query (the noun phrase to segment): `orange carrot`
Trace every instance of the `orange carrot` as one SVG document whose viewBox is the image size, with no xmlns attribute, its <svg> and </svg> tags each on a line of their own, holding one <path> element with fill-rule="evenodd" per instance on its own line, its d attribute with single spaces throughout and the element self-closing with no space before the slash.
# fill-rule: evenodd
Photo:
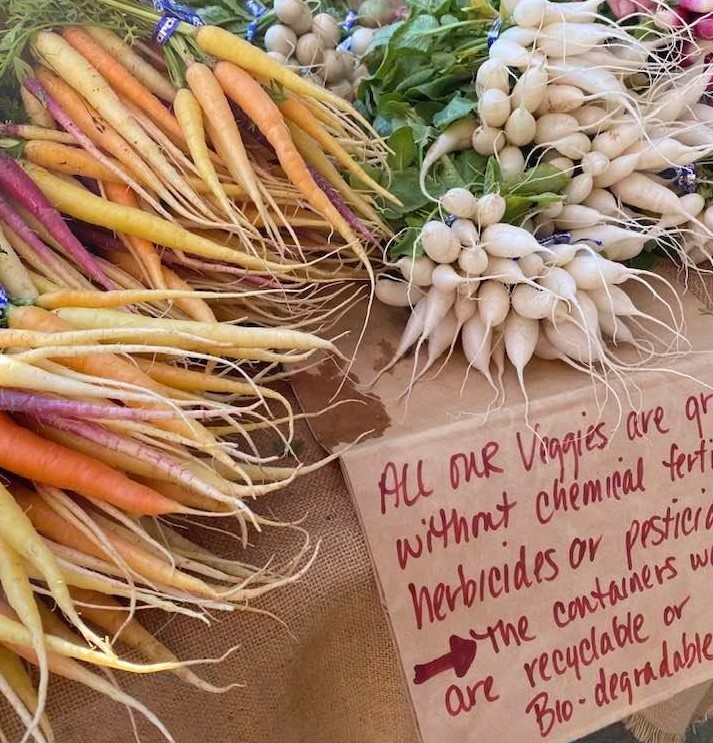
<svg viewBox="0 0 713 743">
<path fill-rule="evenodd" d="M 72 490 L 82 495 L 102 500 L 117 506 L 129 512 L 144 515 L 160 515 L 185 512 L 185 508 L 142 485 L 131 480 L 127 476 L 96 460 L 50 441 L 17 424 L 6 414 L 0 412 L 0 467 L 20 476 L 63 489 Z"/>
<path fill-rule="evenodd" d="M 272 146 L 287 177 L 317 212 L 324 216 L 347 242 L 358 245 L 359 241 L 349 226 L 316 183 L 302 157 L 293 142 L 290 132 L 278 107 L 259 83 L 243 70 L 229 62 L 220 61 L 215 66 L 214 73 L 227 96 L 240 106 L 245 113 L 256 125 Z"/>
<path fill-rule="evenodd" d="M 23 156 L 29 161 L 55 172 L 107 181 L 117 181 L 117 176 L 110 170 L 99 162 L 89 153 L 84 149 L 44 140 L 32 140 L 25 143 L 22 152 Z"/>
<path fill-rule="evenodd" d="M 162 272 L 161 259 L 153 243 L 140 237 L 125 234 L 124 239 L 145 272 L 151 287 L 158 289 L 167 288 Z M 111 202 L 139 209 L 140 205 L 134 191 L 123 184 L 107 181 L 103 185 L 105 196 Z"/>
</svg>

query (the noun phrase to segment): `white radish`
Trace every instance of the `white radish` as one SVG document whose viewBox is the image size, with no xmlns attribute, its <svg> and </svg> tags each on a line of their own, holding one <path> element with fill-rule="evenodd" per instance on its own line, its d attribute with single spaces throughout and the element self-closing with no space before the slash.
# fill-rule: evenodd
<svg viewBox="0 0 713 743">
<path fill-rule="evenodd" d="M 590 253 L 576 256 L 565 268 L 575 282 L 578 288 L 584 290 L 599 289 L 612 284 L 622 283 L 628 279 L 629 275 L 626 268 L 620 264 L 609 260 L 599 255 Z"/>
<path fill-rule="evenodd" d="M 496 280 L 489 280 L 481 283 L 477 292 L 478 313 L 485 325 L 488 331 L 502 323 L 509 312 L 510 306 L 510 294 L 504 285 Z"/>
<path fill-rule="evenodd" d="M 424 224 L 418 238 L 424 251 L 429 258 L 437 263 L 450 263 L 456 260 L 461 250 L 461 245 L 457 238 L 448 225 L 441 221 L 437 220 L 430 220 Z"/>
<path fill-rule="evenodd" d="M 550 74 L 550 79 L 560 84 L 572 85 L 591 95 L 596 95 L 614 104 L 623 105 L 627 111 L 632 111 L 633 107 L 629 99 L 630 93 L 616 76 L 606 68 L 596 68 L 585 62 L 578 62 L 572 58 L 565 60 L 552 61 L 548 66 Z"/>
<path fill-rule="evenodd" d="M 288 58 L 283 54 L 279 52 L 272 51 L 268 51 L 267 56 L 276 61 L 282 65 L 288 65 Z"/>
<path fill-rule="evenodd" d="M 500 32 L 498 39 L 504 39 L 520 45 L 524 47 L 528 47 L 532 45 L 538 37 L 538 31 L 531 28 L 527 28 L 516 25 L 512 25 Z"/>
<path fill-rule="evenodd" d="M 475 215 L 478 204 L 477 198 L 467 189 L 458 187 L 450 189 L 446 192 L 442 198 L 442 206 L 448 213 L 462 219 L 470 219 Z"/>
<path fill-rule="evenodd" d="M 554 83 L 547 86 L 537 109 L 537 114 L 541 116 L 551 113 L 561 113 L 568 114 L 573 113 L 584 105 L 585 95 L 579 88 L 569 85 L 562 85 Z"/>
<path fill-rule="evenodd" d="M 501 150 L 497 155 L 502 178 L 506 181 L 514 178 L 523 173 L 525 168 L 525 158 L 519 146 L 514 146 L 508 145 Z M 506 125 L 506 137 L 507 135 L 507 123 Z"/>
<path fill-rule="evenodd" d="M 542 250 L 542 245 L 525 229 L 505 223 L 497 223 L 488 226 L 481 232 L 481 241 L 486 252 L 491 256 L 499 258 L 519 258 Z"/>
<path fill-rule="evenodd" d="M 316 34 L 310 32 L 300 36 L 296 43 L 295 56 L 301 65 L 306 66 L 313 66 L 322 64 L 324 57 L 324 50 L 322 42 Z"/>
<path fill-rule="evenodd" d="M 517 81 L 512 91 L 512 104 L 513 108 L 523 107 L 531 113 L 538 110 L 545 96 L 548 85 L 548 75 L 545 69 L 540 66 L 534 66 L 525 70 Z"/>
<path fill-rule="evenodd" d="M 515 369 L 520 387 L 526 402 L 526 421 L 528 418 L 529 400 L 525 386 L 524 373 L 525 368 L 533 357 L 539 333 L 539 324 L 537 320 L 527 318 L 520 315 L 512 310 L 504 322 L 503 337 L 506 354 Z"/>
<path fill-rule="evenodd" d="M 637 170 L 650 170 L 657 171 L 669 167 L 678 167 L 687 165 L 705 156 L 713 149 L 713 145 L 697 147 L 690 147 L 671 137 L 666 137 L 645 144 L 639 154 L 639 158 L 637 162 Z"/>
<path fill-rule="evenodd" d="M 574 230 L 584 228 L 592 227 L 606 221 L 605 217 L 595 210 L 581 204 L 566 204 L 563 208 L 561 213 L 556 219 L 556 224 L 559 229 L 566 230 Z"/>
<path fill-rule="evenodd" d="M 452 348 L 456 339 L 460 327 L 454 311 L 450 310 L 442 320 L 436 326 L 428 337 L 427 350 L 427 359 L 423 367 L 413 381 L 420 379 L 435 363 L 445 352 Z"/>
<path fill-rule="evenodd" d="M 432 144 L 424 157 L 419 175 L 419 183 L 422 193 L 426 194 L 425 179 L 431 167 L 444 156 L 452 152 L 468 149 L 472 146 L 472 140 L 477 123 L 474 119 L 467 117 L 452 123 Z"/>
<path fill-rule="evenodd" d="M 544 259 L 547 267 L 558 267 L 565 266 L 574 256 L 581 247 L 576 242 L 571 243 L 563 243 L 547 246 Z"/>
<path fill-rule="evenodd" d="M 433 289 L 443 293 L 455 293 L 461 284 L 466 283 L 470 280 L 463 277 L 458 274 L 451 264 L 438 264 L 433 273 Z"/>
<path fill-rule="evenodd" d="M 590 0 L 570 2 L 551 2 L 547 0 L 520 0 L 513 12 L 513 19 L 519 25 L 527 27 L 539 27 L 558 22 L 579 23 L 591 22 L 598 18 L 598 10 L 600 3 L 595 0 Z"/>
<path fill-rule="evenodd" d="M 474 223 L 469 219 L 459 219 L 453 221 L 450 228 L 460 243 L 464 247 L 475 247 L 480 246 L 480 239 L 479 232 Z"/>
<path fill-rule="evenodd" d="M 554 149 L 549 151 L 543 156 L 542 161 L 548 163 L 564 173 L 570 174 L 575 169 L 575 164 L 573 160 L 560 154 Z"/>
<path fill-rule="evenodd" d="M 576 298 L 577 286 L 574 280 L 567 270 L 557 267 L 552 267 L 549 271 L 542 276 L 536 283 L 561 299 L 568 303 L 576 303 Z"/>
<path fill-rule="evenodd" d="M 657 229 L 665 229 L 682 225 L 691 219 L 695 220 L 705 209 L 705 199 L 699 193 L 695 193 L 685 194 L 679 198 L 680 212 L 663 215 L 656 225 Z"/>
<path fill-rule="evenodd" d="M 633 145 L 641 139 L 643 135 L 643 131 L 640 123 L 635 122 L 618 125 L 596 136 L 592 143 L 592 150 L 605 154 L 611 160 L 620 156 Z"/>
<path fill-rule="evenodd" d="M 495 59 L 488 59 L 480 65 L 476 74 L 475 86 L 476 94 L 479 98 L 485 90 L 498 90 L 506 94 L 510 91 L 510 74 L 507 66 L 501 62 Z"/>
<path fill-rule="evenodd" d="M 422 343 L 433 331 L 437 325 L 441 322 L 452 307 L 454 303 L 456 294 L 455 288 L 451 291 L 442 291 L 433 285 L 429 290 L 426 300 L 426 308 L 424 316 L 422 333 L 417 346 L 417 352 Z"/>
<path fill-rule="evenodd" d="M 537 253 L 532 253 L 521 258 L 518 262 L 519 267 L 525 277 L 529 279 L 539 278 L 546 270 L 543 258 Z"/>
<path fill-rule="evenodd" d="M 344 69 L 342 61 L 342 55 L 338 52 L 332 49 L 328 49 L 324 53 L 321 71 L 321 76 L 326 83 L 333 84 L 342 80 L 344 76 Z"/>
<path fill-rule="evenodd" d="M 299 38 L 311 31 L 312 23 L 312 14 L 310 8 L 303 4 L 303 8 L 301 14 L 296 20 L 289 24 Z"/>
<path fill-rule="evenodd" d="M 269 52 L 278 52 L 289 58 L 295 51 L 297 44 L 297 37 L 294 31 L 288 26 L 281 24 L 274 24 L 268 28 L 265 34 L 264 41 L 265 49 Z"/>
<path fill-rule="evenodd" d="M 507 38 L 497 38 L 490 48 L 489 57 L 509 67 L 513 67 L 521 69 L 525 69 L 531 66 L 543 63 L 545 59 L 543 55 L 537 52 L 530 51 L 521 45 Z"/>
<path fill-rule="evenodd" d="M 367 51 L 374 37 L 375 29 L 363 27 L 357 27 L 349 38 L 349 51 L 357 57 L 362 57 Z"/>
<path fill-rule="evenodd" d="M 492 345 L 492 334 L 490 330 L 483 322 L 477 313 L 463 323 L 461 337 L 464 354 L 469 365 L 481 373 L 496 393 L 499 394 L 499 390 L 492 377 L 490 370 L 490 365 Z"/>
<path fill-rule="evenodd" d="M 334 17 L 328 13 L 324 12 L 314 15 L 312 22 L 312 32 L 316 34 L 322 42 L 325 48 L 330 49 L 334 49 L 339 42 L 341 35 L 341 31 L 339 25 Z"/>
<path fill-rule="evenodd" d="M 511 106 L 509 96 L 498 89 L 488 89 L 483 92 L 478 101 L 478 114 L 483 124 L 488 127 L 497 128 L 504 125 L 511 113 Z"/>
<path fill-rule="evenodd" d="M 521 284 L 514 287 L 511 296 L 511 302 L 513 310 L 522 317 L 533 320 L 554 319 L 558 309 L 564 312 L 562 300 L 552 293 L 548 291 L 528 285 Z"/>
<path fill-rule="evenodd" d="M 634 207 L 659 214 L 680 213 L 681 208 L 678 198 L 675 193 L 665 186 L 660 184 L 652 177 L 639 173 L 633 173 L 611 185 L 612 192 L 624 203 Z"/>
<path fill-rule="evenodd" d="M 387 371 L 393 367 L 408 351 L 411 347 L 419 341 L 423 331 L 429 297 L 425 297 L 418 302 L 411 312 L 408 320 L 403 332 L 396 350 L 394 354 L 387 364 L 378 372 L 372 383 L 373 384 Z"/>
<path fill-rule="evenodd" d="M 573 178 L 565 188 L 564 192 L 565 198 L 565 204 L 579 204 L 585 201 L 593 189 L 593 180 L 591 175 L 585 173 L 581 173 Z"/>
<path fill-rule="evenodd" d="M 533 115 L 524 106 L 519 106 L 512 111 L 505 124 L 505 135 L 509 143 L 518 147 L 526 146 L 534 140 L 537 132 L 537 123 Z"/>
<path fill-rule="evenodd" d="M 458 266 L 467 276 L 476 277 L 481 275 L 486 271 L 488 264 L 488 256 L 481 246 L 474 246 L 472 247 L 466 247 L 462 249 L 458 257 Z"/>
<path fill-rule="evenodd" d="M 290 27 L 301 18 L 304 12 L 309 10 L 302 0 L 275 0 L 273 7 L 278 19 L 284 24 Z"/>
<path fill-rule="evenodd" d="M 609 217 L 619 217 L 621 212 L 619 205 L 615 197 L 608 190 L 600 188 L 594 188 L 583 204 L 598 211 L 602 214 Z"/>
<path fill-rule="evenodd" d="M 568 58 L 584 54 L 595 47 L 607 40 L 616 37 L 623 40 L 627 38 L 615 26 L 598 23 L 579 23 L 574 30 L 570 23 L 560 21 L 547 25 L 539 31 L 537 38 L 537 48 L 548 57 Z"/>
<path fill-rule="evenodd" d="M 629 240 L 637 240 L 641 246 L 649 239 L 647 234 L 624 228 L 616 225 L 608 224 L 598 224 L 594 228 L 578 229 L 574 229 L 570 231 L 570 236 L 574 242 L 585 241 L 596 241 L 598 250 L 605 250 L 617 243 Z"/>
<path fill-rule="evenodd" d="M 549 219 L 553 220 L 560 215 L 564 206 L 563 202 L 559 201 L 556 201 L 551 203 L 542 209 L 540 213 L 541 214 Z"/>
<path fill-rule="evenodd" d="M 502 219 L 505 214 L 507 206 L 506 201 L 500 194 L 491 193 L 478 198 L 476 210 L 474 217 L 481 229 L 497 223 Z"/>
<path fill-rule="evenodd" d="M 547 341 L 560 352 L 574 361 L 588 366 L 600 361 L 606 363 L 601 344 L 593 344 L 591 338 L 583 328 L 572 322 L 560 322 L 555 324 L 545 319 L 542 326 Z"/>
<path fill-rule="evenodd" d="M 388 278 L 380 277 L 376 279 L 375 290 L 375 295 L 377 299 L 388 306 L 401 307 L 414 306 L 419 300 L 425 296 L 425 292 L 419 286 L 402 281 L 396 281 Z"/>
<path fill-rule="evenodd" d="M 564 156 L 574 160 L 581 160 L 583 156 L 591 151 L 591 141 L 583 132 L 576 132 L 564 137 L 563 137 L 551 143 L 551 146 Z"/>
<path fill-rule="evenodd" d="M 472 132 L 472 145 L 474 150 L 482 155 L 494 155 L 506 145 L 507 139 L 503 131 L 499 129 L 486 126 L 479 126 Z"/>
<path fill-rule="evenodd" d="M 432 274 L 436 264 L 430 259 L 426 255 L 415 259 L 405 256 L 397 260 L 396 264 L 406 281 L 417 286 L 424 287 L 430 286 L 432 282 Z"/>
<path fill-rule="evenodd" d="M 578 109 L 571 112 L 571 115 L 575 117 L 579 123 L 580 131 L 588 135 L 596 135 L 610 128 L 610 124 L 611 118 L 608 113 L 604 108 L 594 105 L 585 105 Z"/>
<path fill-rule="evenodd" d="M 636 170 L 639 159 L 639 153 L 623 154 L 610 161 L 604 172 L 599 175 L 594 177 L 593 181 L 596 188 L 607 188 L 618 182 L 625 178 Z"/>
<path fill-rule="evenodd" d="M 535 143 L 540 144 L 548 144 L 574 133 L 579 130 L 579 124 L 576 118 L 568 114 L 558 113 L 552 113 L 540 116 L 536 123 Z"/>
<path fill-rule="evenodd" d="M 593 177 L 601 175 L 605 172 L 610 162 L 609 158 L 603 153 L 595 151 L 590 151 L 583 156 L 580 165 L 583 173 L 587 174 Z"/>
</svg>

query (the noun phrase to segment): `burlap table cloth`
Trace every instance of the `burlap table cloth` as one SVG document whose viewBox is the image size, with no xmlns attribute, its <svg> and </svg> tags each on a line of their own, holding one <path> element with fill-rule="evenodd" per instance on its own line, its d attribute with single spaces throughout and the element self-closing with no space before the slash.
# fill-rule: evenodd
<svg viewBox="0 0 713 743">
<path fill-rule="evenodd" d="M 145 623 L 183 658 L 218 657 L 237 643 L 241 647 L 221 665 L 199 669 L 203 676 L 219 685 L 242 681 L 246 686 L 218 696 L 192 689 L 170 675 L 122 678 L 122 686 L 158 714 L 179 743 L 415 743 L 418 739 L 404 680 L 371 567 L 368 551 L 338 463 L 333 463 L 260 501 L 256 508 L 286 522 L 306 517 L 303 525 L 321 546 L 318 558 L 306 578 L 263 598 L 256 606 L 279 617 L 286 626 L 268 617 L 244 612 L 216 617 L 210 629 L 195 621 L 146 615 Z M 59 743 L 127 743 L 134 738 L 126 710 L 77 685 L 53 679 L 49 708 Z M 688 690 L 625 721 L 628 727 L 642 743 L 681 743 L 687 728 L 713 710 L 713 684 L 707 683 Z M 299 539 L 285 531 L 273 529 L 256 537 L 247 558 L 257 565 L 271 557 L 286 558 L 299 549 Z M 234 540 L 217 533 L 205 531 L 191 535 L 225 555 L 242 556 Z M 298 426 L 298 435 L 304 443 L 303 458 L 312 462 L 324 454 L 304 424 Z M 141 719 L 138 729 L 145 743 L 164 739 Z M 0 728 L 11 731 L 3 722 L 10 712 L 0 710 Z M 702 287 L 692 286 L 694 293 L 704 300 Z"/>
</svg>

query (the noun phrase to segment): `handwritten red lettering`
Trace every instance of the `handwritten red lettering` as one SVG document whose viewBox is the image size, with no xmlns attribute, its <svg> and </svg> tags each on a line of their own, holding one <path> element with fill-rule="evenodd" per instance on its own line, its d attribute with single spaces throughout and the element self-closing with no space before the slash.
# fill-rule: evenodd
<svg viewBox="0 0 713 743">
<path fill-rule="evenodd" d="M 705 439 L 701 439 L 699 445 L 691 451 L 682 451 L 677 443 L 672 443 L 668 459 L 662 461 L 662 465 L 668 470 L 671 482 L 680 481 L 693 472 L 705 474 L 713 471 L 713 451 Z"/>
<path fill-rule="evenodd" d="M 705 434 L 704 432 L 703 419 L 713 408 L 713 393 L 706 393 L 701 392 L 691 395 L 687 398 L 684 407 L 686 419 L 691 422 L 695 423 L 699 439 L 704 438 Z"/>
<path fill-rule="evenodd" d="M 560 481 L 567 476 L 567 460 L 570 459 L 573 479 L 579 478 L 580 462 L 586 453 L 606 448 L 609 440 L 604 430 L 606 422 L 601 422 L 588 426 L 586 430 L 579 429 L 565 433 L 562 437 L 546 436 L 539 433 L 539 424 L 535 424 L 534 431 L 529 436 L 529 444 L 526 444 L 523 436 L 520 432 L 516 432 L 516 442 L 522 465 L 527 472 L 531 471 L 537 458 L 544 464 L 554 461 L 558 461 Z"/>
<path fill-rule="evenodd" d="M 492 474 L 501 474 L 504 470 L 493 462 L 499 450 L 500 446 L 496 441 L 490 441 L 481 448 L 479 455 L 472 451 L 467 454 L 462 452 L 453 454 L 450 458 L 450 488 L 455 491 L 459 489 L 461 483 L 468 484 L 473 479 L 489 479 Z"/>
<path fill-rule="evenodd" d="M 601 535 L 595 539 L 591 537 L 587 538 L 586 540 L 576 537 L 571 541 L 568 553 L 568 559 L 570 567 L 574 570 L 578 569 L 586 559 L 590 564 L 594 562 L 603 538 Z"/>
<path fill-rule="evenodd" d="M 489 675 L 483 679 L 478 680 L 475 684 L 467 684 L 464 689 L 455 684 L 449 686 L 445 694 L 444 704 L 447 712 L 451 717 L 456 717 L 461 714 L 469 712 L 476 707 L 478 700 L 478 693 L 481 692 L 482 699 L 489 703 L 495 702 L 500 699 L 500 695 L 493 691 L 495 681 L 493 676 Z"/>
<path fill-rule="evenodd" d="M 582 669 L 591 665 L 607 655 L 629 646 L 645 644 L 650 636 L 643 634 L 645 620 L 643 614 L 628 612 L 622 620 L 616 613 L 604 628 L 594 625 L 590 627 L 588 633 L 575 642 L 562 648 L 556 647 L 549 651 L 545 651 L 528 662 L 523 663 L 523 669 L 529 684 L 533 689 L 540 682 L 550 681 L 555 676 L 563 676 L 571 672 L 579 682 L 582 678 Z"/>
<path fill-rule="evenodd" d="M 663 423 L 665 414 L 663 407 L 657 406 L 654 408 L 641 411 L 632 411 L 628 414 L 626 428 L 627 436 L 630 441 L 642 438 L 646 438 L 650 430 L 663 435 L 669 433 L 669 429 L 664 427 Z"/>
<path fill-rule="evenodd" d="M 451 509 L 440 508 L 427 519 L 421 519 L 424 530 L 415 534 L 411 537 L 400 537 L 396 539 L 396 551 L 398 564 L 401 570 L 405 570 L 410 560 L 415 560 L 426 554 L 433 554 L 437 549 L 446 550 L 452 546 L 469 543 L 476 540 L 484 534 L 507 530 L 510 525 L 511 514 L 517 505 L 517 501 L 511 499 L 507 492 L 503 491 L 500 501 L 492 510 L 477 511 L 467 516 L 461 515 L 456 507 Z"/>
<path fill-rule="evenodd" d="M 643 520 L 633 519 L 630 523 L 625 534 L 625 552 L 628 568 L 632 569 L 634 562 L 634 555 L 637 550 L 645 550 L 659 546 L 669 541 L 675 541 L 686 538 L 695 533 L 702 530 L 709 531 L 713 528 L 713 500 L 707 507 L 701 506 L 694 507 L 686 506 L 676 509 L 669 506 L 661 513 L 651 515 Z"/>
<path fill-rule="evenodd" d="M 668 627 L 672 625 L 675 621 L 679 621 L 682 617 L 683 610 L 691 598 L 689 593 L 683 601 L 668 605 L 664 608 L 663 615 L 663 623 Z"/>
<path fill-rule="evenodd" d="M 553 581 L 559 576 L 559 567 L 556 557 L 556 550 L 552 548 L 531 554 L 525 545 L 521 545 L 515 563 L 493 564 L 481 568 L 473 575 L 468 574 L 465 567 L 461 562 L 456 568 L 456 581 L 447 584 L 439 582 L 432 588 L 427 585 L 418 586 L 412 582 L 408 585 L 417 630 L 443 620 L 460 609 L 469 609 L 477 603 L 527 589 L 534 585 Z"/>
<path fill-rule="evenodd" d="M 432 489 L 426 487 L 424 483 L 423 466 L 423 460 L 419 459 L 416 466 L 415 489 L 411 479 L 411 467 L 408 463 L 402 464 L 400 472 L 394 462 L 388 462 L 383 469 L 379 482 L 381 509 L 381 514 L 386 515 L 388 504 L 390 498 L 393 509 L 398 509 L 402 503 L 407 507 L 414 505 L 420 498 L 427 498 L 433 494 Z"/>
<path fill-rule="evenodd" d="M 602 478 L 590 479 L 580 482 L 575 480 L 567 488 L 559 478 L 555 478 L 551 489 L 538 492 L 535 501 L 535 514 L 538 521 L 544 525 L 549 523 L 557 513 L 577 512 L 584 507 L 601 503 L 607 500 L 620 500 L 624 497 L 636 493 L 646 492 L 644 465 L 644 457 L 639 457 L 634 468 L 627 468 L 622 471 L 617 470 Z"/>
<path fill-rule="evenodd" d="M 533 714 L 541 737 L 544 738 L 548 736 L 557 724 L 563 724 L 568 722 L 572 719 L 574 707 L 572 702 L 568 699 L 555 699 L 554 703 L 550 702 L 549 695 L 545 692 L 539 692 L 528 704 L 525 709 L 526 714 Z"/>
</svg>

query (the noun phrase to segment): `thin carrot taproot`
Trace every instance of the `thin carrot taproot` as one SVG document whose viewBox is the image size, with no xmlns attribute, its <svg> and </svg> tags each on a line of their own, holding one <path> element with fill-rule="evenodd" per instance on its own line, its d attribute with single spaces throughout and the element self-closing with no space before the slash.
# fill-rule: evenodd
<svg viewBox="0 0 713 743">
<path fill-rule="evenodd" d="M 75 588 L 71 591 L 76 601 L 81 602 L 84 615 L 93 623 L 108 633 L 112 633 L 128 646 L 140 652 L 143 657 L 152 662 L 177 662 L 177 658 L 168 648 L 149 632 L 134 618 L 127 618 L 128 609 L 110 596 L 97 592 Z M 174 675 L 189 684 L 208 692 L 221 693 L 240 686 L 240 684 L 231 684 L 226 687 L 216 687 L 202 679 L 188 669 L 183 667 L 175 670 Z"/>
<path fill-rule="evenodd" d="M 364 170 L 325 129 L 306 105 L 293 95 L 288 94 L 276 100 L 276 104 L 285 117 L 294 123 L 320 145 L 324 151 L 334 156 L 338 164 L 354 175 L 362 182 L 381 196 L 397 205 L 402 205 L 399 199 L 369 176 Z"/>
<path fill-rule="evenodd" d="M 138 54 L 116 34 L 108 28 L 97 26 L 88 26 L 85 30 L 90 35 L 112 55 L 123 64 L 125 68 L 146 86 L 155 95 L 169 103 L 173 103 L 176 93 L 176 89 L 164 75 Z"/>
<path fill-rule="evenodd" d="M 216 323 L 217 320 L 214 313 L 205 300 L 201 298 L 198 292 L 195 292 L 189 284 L 175 272 L 166 266 L 162 266 L 162 273 L 165 284 L 169 289 L 190 291 L 194 295 L 176 299 L 175 304 L 191 319 L 199 322 Z"/>
<path fill-rule="evenodd" d="M 6 680 L 29 711 L 33 713 L 38 709 L 38 696 L 31 677 L 23 665 L 18 655 L 0 644 L 0 673 Z M 48 743 L 54 743 L 55 736 L 46 713 L 43 712 L 40 719 L 40 726 Z"/>
<path fill-rule="evenodd" d="M 326 218 L 347 242 L 356 246 L 360 243 L 350 227 L 337 211 L 322 190 L 317 186 L 293 141 L 288 128 L 278 107 L 258 82 L 242 69 L 228 62 L 217 62 L 214 71 L 215 75 L 227 96 L 240 106 L 245 113 L 258 127 L 273 147 L 283 169 L 290 180 L 315 210 Z"/>
<path fill-rule="evenodd" d="M 125 239 L 132 252 L 144 270 L 150 286 L 159 289 L 167 288 L 162 272 L 161 258 L 152 241 L 133 235 L 126 235 Z M 133 191 L 123 184 L 118 184 L 108 180 L 102 184 L 105 195 L 110 202 L 139 210 L 140 206 L 138 199 Z"/>
<path fill-rule="evenodd" d="M 234 215 L 234 208 L 215 170 L 206 141 L 202 110 L 198 100 L 189 88 L 182 88 L 177 92 L 174 102 L 174 111 L 194 163 L 204 181 L 218 200 L 225 214 L 230 218 Z"/>
<path fill-rule="evenodd" d="M 122 473 L 92 458 L 50 441 L 17 424 L 5 413 L 0 412 L 0 467 L 17 475 L 62 489 L 72 490 L 80 494 L 108 502 L 132 513 L 143 515 L 160 515 L 185 512 L 183 508 L 146 487 L 132 481 Z"/>
<path fill-rule="evenodd" d="M 65 40 L 88 61 L 116 92 L 126 97 L 148 114 L 157 125 L 180 147 L 186 146 L 181 129 L 175 118 L 161 101 L 136 77 L 129 72 L 118 59 L 111 54 L 84 29 L 77 26 L 66 26 L 61 33 Z"/>
<path fill-rule="evenodd" d="M 31 522 L 6 487 L 0 482 L 0 511 L 4 515 L 0 521 L 0 538 L 41 572 L 54 599 L 65 614 L 87 641 L 103 650 L 110 655 L 114 655 L 106 643 L 84 624 L 76 610 L 56 560 L 36 531 Z M 0 458 L 9 459 L 8 454 L 12 451 L 12 458 L 19 459 L 23 457 L 22 446 L 17 440 L 9 442 L 5 440 L 0 448 Z M 3 424 L 4 414 L 0 413 L 0 438 L 4 438 L 3 431 L 7 430 Z M 33 633 L 26 629 L 30 646 L 33 641 Z M 11 428 L 20 429 L 8 418 Z"/>
<path fill-rule="evenodd" d="M 46 704 L 49 676 L 48 661 L 44 641 L 42 622 L 28 574 L 24 569 L 20 556 L 8 542 L 0 537 L 0 582 L 7 601 L 15 612 L 18 618 L 31 634 L 33 648 L 37 656 L 39 672 L 38 701 L 32 722 L 26 733 L 26 736 L 39 726 Z"/>
<path fill-rule="evenodd" d="M 68 132 L 30 124 L 18 124 L 10 122 L 0 122 L 0 135 L 11 137 L 24 140 L 37 140 L 52 141 L 68 145 L 75 144 L 76 140 Z"/>
<path fill-rule="evenodd" d="M 218 261 L 222 261 L 258 272 L 286 273 L 304 268 L 301 264 L 277 263 L 263 260 L 256 256 L 230 248 L 225 248 L 190 231 L 146 211 L 116 204 L 109 204 L 80 185 L 69 183 L 58 178 L 43 168 L 23 161 L 23 166 L 59 211 L 86 222 L 120 232 L 138 236 L 181 252 L 185 252 Z"/>
<path fill-rule="evenodd" d="M 218 153 L 235 181 L 246 190 L 250 198 L 264 217 L 267 227 L 271 222 L 268 217 L 262 193 L 229 104 L 224 92 L 209 66 L 198 62 L 193 62 L 187 66 L 185 76 L 191 91 L 197 100 L 209 124 L 209 133 Z"/>
</svg>

